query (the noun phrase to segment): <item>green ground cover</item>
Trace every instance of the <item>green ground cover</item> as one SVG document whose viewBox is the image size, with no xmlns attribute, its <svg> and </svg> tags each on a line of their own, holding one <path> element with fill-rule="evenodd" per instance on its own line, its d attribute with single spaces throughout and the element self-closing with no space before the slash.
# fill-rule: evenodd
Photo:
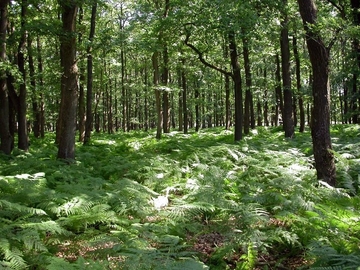
<svg viewBox="0 0 360 270">
<path fill-rule="evenodd" d="M 77 159 L 71 164 L 56 159 L 57 150 L 52 133 L 43 140 L 32 139 L 31 150 L 27 153 L 16 150 L 11 157 L 1 156 L 0 161 L 0 267 L 12 269 L 298 269 L 360 269 L 360 200 L 359 196 L 360 168 L 360 133 L 358 124 L 332 126 L 332 136 L 337 165 L 338 188 L 334 189 L 315 179 L 310 133 L 297 134 L 294 140 L 286 140 L 280 128 L 259 128 L 234 145 L 232 132 L 217 128 L 186 135 L 174 132 L 157 141 L 152 133 L 139 132 L 121 133 L 112 135 L 95 134 L 89 146 L 77 145 Z M 167 189 L 169 194 L 166 206 L 155 209 L 154 204 L 160 196 L 165 196 Z"/>
</svg>

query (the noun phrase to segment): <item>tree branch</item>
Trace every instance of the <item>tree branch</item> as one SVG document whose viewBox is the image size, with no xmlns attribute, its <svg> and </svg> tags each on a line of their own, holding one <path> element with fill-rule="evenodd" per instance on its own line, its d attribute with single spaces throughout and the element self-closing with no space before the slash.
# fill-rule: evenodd
<svg viewBox="0 0 360 270">
<path fill-rule="evenodd" d="M 233 75 L 232 73 L 218 67 L 210 63 L 206 60 L 205 59 L 202 52 L 192 44 L 188 42 L 191 34 L 189 30 L 187 29 L 186 28 L 185 24 L 184 26 L 185 26 L 186 37 L 184 41 L 184 44 L 188 46 L 190 48 L 197 54 L 199 59 L 204 65 L 221 73 L 228 76 L 233 77 Z"/>
</svg>

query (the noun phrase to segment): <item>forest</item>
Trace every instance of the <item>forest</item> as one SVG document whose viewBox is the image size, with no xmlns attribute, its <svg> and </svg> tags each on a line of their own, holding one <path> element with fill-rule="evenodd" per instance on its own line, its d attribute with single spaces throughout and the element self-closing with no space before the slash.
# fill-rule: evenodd
<svg viewBox="0 0 360 270">
<path fill-rule="evenodd" d="M 323 270 L 360 269 L 360 2 L 356 0 L 251 0 L 119 0 L 0 0 L 0 268 L 9 269 L 238 269 L 312 269 Z"/>
</svg>

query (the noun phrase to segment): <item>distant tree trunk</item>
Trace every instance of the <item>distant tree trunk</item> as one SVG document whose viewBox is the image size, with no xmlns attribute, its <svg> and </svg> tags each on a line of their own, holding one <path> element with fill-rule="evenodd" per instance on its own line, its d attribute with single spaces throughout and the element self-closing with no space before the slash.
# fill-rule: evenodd
<svg viewBox="0 0 360 270">
<path fill-rule="evenodd" d="M 228 130 L 230 129 L 231 123 L 230 118 L 231 120 L 230 113 L 230 77 L 229 75 L 225 75 L 225 129 Z"/>
<path fill-rule="evenodd" d="M 313 30 L 317 19 L 317 12 L 314 0 L 298 0 L 299 8 L 303 21 L 306 32 L 306 40 L 312 66 L 313 78 L 312 90 L 313 92 L 313 109 L 311 129 L 316 170 L 317 172 L 317 178 L 325 181 L 334 187 L 336 183 L 336 173 L 333 153 L 331 151 L 332 147 L 330 133 L 330 97 L 329 74 L 329 48 L 326 48 L 320 36 Z"/>
<path fill-rule="evenodd" d="M 153 72 L 154 70 L 153 78 L 153 82 L 155 94 L 155 98 L 157 117 L 157 128 L 156 139 L 161 139 L 162 133 L 163 120 L 163 116 L 161 106 L 161 94 L 159 88 L 158 90 L 159 82 L 159 69 L 158 56 L 158 52 L 154 52 L 152 56 Z"/>
<path fill-rule="evenodd" d="M 40 38 L 38 34 L 37 39 L 37 57 L 38 65 L 39 79 L 39 83 L 38 83 L 41 89 L 40 90 L 40 98 L 39 96 L 40 102 L 40 130 L 41 138 L 44 138 L 45 136 L 45 109 L 43 92 L 43 88 L 44 84 L 43 79 L 43 63 L 41 53 L 41 49 Z"/>
<path fill-rule="evenodd" d="M 170 110 L 169 101 L 169 92 L 165 89 L 163 92 L 162 97 L 162 101 L 163 101 L 162 105 L 163 119 L 163 131 L 164 133 L 168 133 L 171 131 L 169 130 L 170 124 L 170 119 L 169 114 Z M 164 46 L 163 55 L 163 66 L 161 79 L 162 81 L 162 85 L 166 87 L 168 83 L 169 75 L 169 58 L 168 51 L 166 45 Z"/>
<path fill-rule="evenodd" d="M 264 82 L 264 88 L 265 86 L 264 95 L 264 124 L 265 126 L 269 126 L 268 109 L 269 111 L 268 104 L 268 98 L 267 81 L 267 70 L 265 67 L 263 72 Z"/>
<path fill-rule="evenodd" d="M 275 92 L 276 100 L 274 121 L 274 125 L 277 126 L 278 126 L 279 122 L 279 118 L 280 114 L 283 118 L 284 105 L 283 100 L 283 96 L 281 92 L 281 74 L 280 63 L 279 54 L 276 54 L 276 69 L 275 73 L 276 83 Z"/>
<path fill-rule="evenodd" d="M 353 74 L 353 88 L 351 101 L 352 121 L 353 124 L 358 124 L 359 122 L 359 113 L 358 109 L 360 106 L 359 102 L 360 98 L 360 93 L 358 83 L 358 79 L 360 68 L 360 43 L 358 38 L 354 38 L 352 43 L 353 49 L 353 53 L 355 57 L 355 64 Z M 351 0 L 351 6 L 353 18 L 353 22 L 356 27 L 360 26 L 360 2 L 357 0 Z"/>
<path fill-rule="evenodd" d="M 79 94 L 78 115 L 78 124 L 79 136 L 78 141 L 80 142 L 84 142 L 85 132 L 86 112 L 85 105 L 86 107 L 85 100 L 85 93 L 84 89 L 85 79 L 85 68 L 83 64 L 80 64 L 80 69 L 79 90 Z M 79 25 L 81 25 L 83 20 L 83 9 L 81 6 L 79 9 Z M 81 44 L 82 42 L 82 34 L 83 33 L 79 32 L 78 37 L 78 43 Z"/>
<path fill-rule="evenodd" d="M 27 39 L 28 61 L 29 69 L 30 83 L 32 90 L 32 99 L 33 121 L 33 125 L 32 129 L 33 129 L 35 139 L 40 137 L 40 115 L 39 96 L 37 92 L 35 74 L 35 69 L 33 55 L 32 42 L 32 38 L 30 34 L 29 34 Z"/>
<path fill-rule="evenodd" d="M 27 0 L 22 0 L 21 5 L 21 33 L 20 42 L 18 48 L 18 65 L 19 71 L 22 75 L 23 80 L 20 84 L 19 89 L 17 112 L 18 130 L 18 148 L 28 152 L 29 144 L 27 125 L 27 97 L 26 80 L 25 59 L 25 55 L 24 51 L 26 47 L 26 32 L 25 27 L 27 12 L 27 7 L 28 5 Z"/>
<path fill-rule="evenodd" d="M 250 65 L 249 54 L 248 41 L 246 37 L 242 37 L 243 47 L 243 52 L 245 71 L 245 84 L 246 86 L 245 97 L 244 124 L 244 132 L 245 134 L 249 134 L 250 126 L 250 121 L 251 115 L 250 117 L 251 111 L 250 113 L 252 99 L 251 95 L 251 74 Z"/>
<path fill-rule="evenodd" d="M 231 64 L 233 72 L 233 76 L 235 97 L 235 130 L 234 134 L 235 138 L 235 141 L 239 141 L 242 139 L 243 113 L 243 108 L 242 91 L 241 80 L 240 65 L 239 65 L 237 49 L 235 38 L 235 33 L 231 31 L 228 36 L 229 40 L 229 48 L 230 52 Z"/>
<path fill-rule="evenodd" d="M 288 16 L 286 12 L 282 21 L 281 38 L 281 49 L 282 75 L 283 83 L 284 103 L 283 120 L 285 135 L 286 138 L 292 138 L 294 135 L 294 131 L 293 108 L 292 96 L 291 83 L 290 58 L 290 54 L 288 32 Z M 287 7 L 287 0 L 283 0 L 284 7 Z"/>
<path fill-rule="evenodd" d="M 178 131 L 183 131 L 183 102 L 182 97 L 183 91 L 179 91 L 178 96 L 178 120 L 179 124 L 178 127 Z M 179 69 L 178 67 L 178 72 L 177 76 L 178 80 L 178 86 L 180 90 L 182 87 L 182 67 L 180 67 Z"/>
<path fill-rule="evenodd" d="M 296 36 L 293 36 L 293 48 L 295 61 L 296 75 L 296 86 L 298 94 L 299 95 L 298 100 L 300 115 L 300 125 L 299 130 L 300 132 L 304 132 L 305 122 L 305 113 L 304 108 L 302 91 L 301 86 L 301 82 L 300 63 L 300 59 L 298 51 L 297 43 L 297 39 Z"/>
<path fill-rule="evenodd" d="M 183 128 L 184 134 L 187 134 L 188 132 L 188 117 L 187 98 L 187 81 L 185 69 L 185 60 L 183 57 L 182 61 L 182 65 L 183 67 L 181 72 L 182 90 L 182 102 L 183 110 L 182 108 L 183 114 Z"/>
<path fill-rule="evenodd" d="M 199 86 L 197 82 L 194 82 L 194 91 L 195 109 L 195 130 L 196 132 L 199 131 L 200 127 L 200 119 L 199 104 L 200 100 L 199 99 L 200 95 L 199 90 Z"/>
<path fill-rule="evenodd" d="M 95 32 L 96 17 L 97 9 L 97 1 L 94 1 L 92 8 L 91 19 L 90 30 L 87 49 L 87 81 L 86 104 L 86 116 L 85 127 L 84 144 L 88 144 L 90 141 L 91 134 L 93 123 L 93 114 L 92 110 L 93 94 L 93 70 L 92 43 L 94 38 Z"/>
<path fill-rule="evenodd" d="M 13 137 L 11 136 L 10 129 L 9 100 L 8 94 L 6 74 L 6 70 L 0 69 L 0 137 L 1 141 L 0 146 L 0 151 L 7 155 L 10 155 L 12 149 Z M 9 0 L 5 0 L 0 2 L 0 62 L 6 62 L 6 35 L 8 19 L 8 13 L 7 9 Z"/>
<path fill-rule="evenodd" d="M 76 117 L 78 98 L 78 88 L 77 84 L 78 80 L 78 70 L 76 60 L 76 37 L 75 32 L 77 11 L 78 9 L 76 0 L 63 0 L 59 3 L 62 9 L 62 23 L 63 31 L 60 39 L 61 65 L 63 69 L 63 73 L 61 77 L 61 103 L 59 117 L 59 130 L 60 134 L 59 139 L 58 153 L 57 157 L 61 159 L 75 159 L 75 141 L 76 121 Z"/>
</svg>

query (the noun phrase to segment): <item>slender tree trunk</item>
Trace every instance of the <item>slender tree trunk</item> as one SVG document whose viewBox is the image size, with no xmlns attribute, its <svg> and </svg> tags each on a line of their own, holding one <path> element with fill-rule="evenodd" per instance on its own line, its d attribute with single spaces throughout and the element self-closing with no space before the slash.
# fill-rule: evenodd
<svg viewBox="0 0 360 270">
<path fill-rule="evenodd" d="M 325 181 L 334 187 L 336 183 L 336 174 L 334 156 L 330 149 L 332 149 L 330 133 L 330 97 L 329 74 L 329 48 L 326 48 L 321 38 L 318 33 L 314 32 L 314 27 L 316 30 L 317 12 L 314 0 L 298 0 L 299 8 L 304 24 L 306 32 L 307 43 L 310 59 L 312 65 L 313 79 L 312 89 L 313 93 L 313 109 L 311 129 L 316 170 L 317 172 L 317 178 Z"/>
<path fill-rule="evenodd" d="M 93 114 L 92 110 L 93 94 L 93 66 L 92 47 L 92 43 L 94 38 L 95 32 L 96 17 L 97 9 L 97 1 L 94 1 L 91 14 L 90 30 L 87 49 L 87 81 L 86 104 L 86 116 L 85 127 L 84 144 L 88 144 L 90 141 L 91 134 L 93 123 Z"/>
<path fill-rule="evenodd" d="M 40 137 L 40 116 L 39 95 L 37 94 L 38 90 L 36 86 L 35 71 L 34 61 L 33 56 L 32 42 L 32 38 L 30 34 L 29 33 L 27 40 L 28 60 L 29 70 L 30 82 L 32 93 L 32 99 L 33 121 L 33 125 L 32 129 L 33 129 L 35 139 Z"/>
<path fill-rule="evenodd" d="M 43 78 L 43 64 L 41 52 L 41 47 L 40 38 L 38 34 L 37 39 L 37 56 L 39 79 L 38 83 L 40 90 L 39 100 L 40 104 L 39 115 L 40 113 L 40 132 L 41 138 L 45 138 L 45 108 L 43 90 L 44 85 Z"/>
<path fill-rule="evenodd" d="M 240 65 L 239 65 L 237 49 L 235 38 L 235 34 L 234 32 L 230 32 L 228 37 L 229 39 L 229 44 L 231 63 L 232 68 L 233 72 L 233 76 L 235 95 L 235 131 L 234 138 L 235 136 L 235 141 L 240 141 L 242 138 L 243 114 L 243 110 L 242 89 L 241 82 Z"/>
<path fill-rule="evenodd" d="M 231 125 L 230 106 L 230 77 L 229 75 L 225 75 L 225 129 L 228 130 L 229 130 Z"/>
<path fill-rule="evenodd" d="M 18 48 L 18 65 L 19 71 L 22 75 L 22 80 L 23 80 L 20 84 L 19 88 L 18 103 L 17 119 L 18 123 L 18 148 L 28 152 L 29 145 L 27 125 L 27 101 L 26 97 L 27 97 L 26 81 L 25 60 L 25 56 L 24 51 L 26 47 L 26 42 L 27 34 L 25 28 L 27 12 L 27 7 L 28 5 L 27 0 L 22 0 L 21 5 L 21 35 L 20 42 Z"/>
<path fill-rule="evenodd" d="M 300 63 L 300 57 L 298 51 L 297 43 L 297 39 L 296 36 L 293 36 L 293 49 L 295 61 L 296 75 L 296 86 L 298 94 L 299 95 L 298 100 L 300 115 L 300 125 L 299 130 L 300 132 L 304 132 L 305 122 L 305 114 L 303 102 L 303 98 L 302 91 L 301 82 Z"/>
<path fill-rule="evenodd" d="M 290 54 L 288 32 L 288 15 L 284 13 L 284 17 L 282 22 L 281 37 L 281 49 L 282 71 L 283 87 L 284 99 L 284 103 L 283 120 L 285 135 L 286 138 L 292 138 L 294 135 L 294 125 L 293 112 L 292 108 L 293 108 L 291 84 L 290 58 Z M 283 0 L 284 6 L 285 8 L 288 5 L 287 0 Z"/>
<path fill-rule="evenodd" d="M 170 110 L 169 101 L 169 92 L 166 90 L 164 90 L 162 96 L 162 103 L 163 109 L 162 107 L 163 117 L 163 131 L 164 133 L 168 133 L 171 131 L 169 130 L 170 124 L 170 119 L 169 114 Z M 161 79 L 162 81 L 162 85 L 166 87 L 168 85 L 169 75 L 169 57 L 168 52 L 166 44 L 164 47 L 163 54 L 163 66 Z"/>
<path fill-rule="evenodd" d="M 10 129 L 9 101 L 7 85 L 6 73 L 1 68 L 0 73 L 0 137 L 1 141 L 0 146 L 0 151 L 7 155 L 10 155 L 12 149 L 13 137 L 11 136 Z M 8 19 L 8 9 L 7 11 L 8 4 L 8 0 L 0 1 L 0 62 L 6 62 L 6 35 Z"/>
<path fill-rule="evenodd" d="M 274 125 L 277 126 L 279 125 L 279 116 L 281 115 L 282 119 L 283 117 L 284 107 L 283 96 L 281 90 L 282 89 L 281 86 L 282 85 L 281 81 L 281 77 L 280 58 L 278 53 L 276 56 L 276 69 L 275 73 L 276 83 L 275 91 L 276 101 Z"/>
<path fill-rule="evenodd" d="M 156 139 L 161 139 L 162 133 L 163 119 L 162 115 L 163 116 L 161 106 L 161 94 L 159 88 L 158 90 L 159 82 L 159 69 L 158 56 L 158 52 L 154 52 L 152 57 L 153 71 L 154 71 L 153 78 L 153 83 L 155 90 L 155 98 L 157 117 L 157 128 Z"/>
<path fill-rule="evenodd" d="M 79 142 L 84 142 L 85 132 L 86 115 L 85 92 L 84 88 L 85 80 L 85 68 L 83 64 L 81 62 L 80 66 L 80 70 L 79 89 L 79 97 L 78 114 L 78 118 Z M 83 20 L 83 9 L 81 6 L 79 9 L 79 25 L 81 25 Z M 82 33 L 80 32 L 78 36 L 78 43 L 81 44 L 82 42 Z"/>
<path fill-rule="evenodd" d="M 182 62 L 182 69 L 181 73 L 182 89 L 182 102 L 183 110 L 182 108 L 183 114 L 183 128 L 184 134 L 187 134 L 188 132 L 188 117 L 187 98 L 187 81 L 185 69 L 185 60 L 183 57 Z"/>
<path fill-rule="evenodd" d="M 178 127 L 178 131 L 183 131 L 183 102 L 182 97 L 183 91 L 179 91 L 178 96 L 178 120 L 179 124 Z M 181 68 L 178 68 L 178 75 L 177 73 L 178 81 L 178 86 L 180 90 L 182 87 L 182 71 L 183 67 L 179 67 Z"/>
<path fill-rule="evenodd" d="M 251 104 L 250 106 L 251 100 L 251 75 L 250 64 L 249 55 L 248 40 L 244 37 L 242 38 L 243 46 L 243 52 L 245 71 L 245 81 L 246 87 L 245 96 L 245 100 L 244 121 L 244 132 L 245 134 L 249 134 L 250 126 L 250 114 Z"/>
<path fill-rule="evenodd" d="M 62 10 L 62 20 L 63 32 L 60 38 L 61 65 L 63 69 L 63 73 L 61 77 L 61 103 L 59 116 L 60 118 L 59 125 L 60 123 L 59 132 L 60 132 L 59 141 L 58 153 L 57 157 L 61 159 L 75 159 L 75 142 L 76 120 L 76 116 L 78 100 L 78 88 L 77 84 L 78 80 L 78 70 L 76 60 L 76 35 L 75 37 L 76 17 L 78 8 L 76 0 L 64 0 L 60 2 Z"/>
</svg>

